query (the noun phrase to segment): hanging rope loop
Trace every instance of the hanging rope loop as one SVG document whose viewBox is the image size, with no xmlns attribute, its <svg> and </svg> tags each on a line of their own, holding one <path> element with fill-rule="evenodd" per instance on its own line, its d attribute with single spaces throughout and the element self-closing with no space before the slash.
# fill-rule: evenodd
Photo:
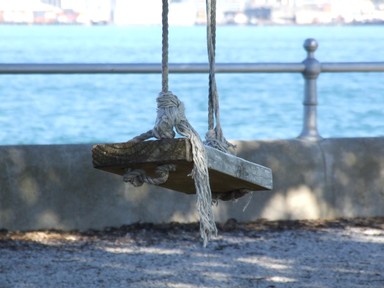
<svg viewBox="0 0 384 288">
<path fill-rule="evenodd" d="M 175 131 L 182 136 L 190 139 L 192 150 L 193 161 L 194 165 L 191 174 L 194 181 L 197 197 L 197 208 L 200 218 L 200 233 L 205 247 L 212 236 L 217 234 L 217 230 L 212 209 L 212 195 L 209 183 L 209 178 L 207 157 L 204 145 L 198 134 L 188 121 L 185 115 L 184 105 L 172 92 L 168 91 L 168 0 L 162 0 L 163 7 L 162 20 L 162 90 L 157 99 L 157 115 L 154 128 L 130 140 L 135 142 L 144 141 L 150 138 L 154 137 L 158 139 L 170 138 L 174 138 L 176 134 Z M 142 170 L 128 170 L 124 176 L 124 181 L 131 183 L 136 186 L 140 186 L 143 182 L 156 185 L 164 183 L 168 178 L 169 171 L 176 168 L 165 166 L 159 166 L 156 170 L 157 178 L 148 177 Z"/>
<path fill-rule="evenodd" d="M 207 131 L 205 144 L 226 153 L 229 152 L 229 148 L 235 148 L 235 146 L 227 141 L 224 137 L 220 122 L 219 99 L 216 82 L 215 73 L 215 61 L 216 39 L 216 0 L 206 0 L 207 29 L 207 45 L 209 65 L 209 93 L 208 102 L 208 131 Z"/>
</svg>

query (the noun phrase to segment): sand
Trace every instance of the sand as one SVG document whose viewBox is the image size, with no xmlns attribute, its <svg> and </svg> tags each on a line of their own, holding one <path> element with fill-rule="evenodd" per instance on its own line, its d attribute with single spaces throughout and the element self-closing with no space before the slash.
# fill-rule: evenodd
<svg viewBox="0 0 384 288">
<path fill-rule="evenodd" d="M 223 225 L 219 225 L 219 233 L 204 249 L 199 238 L 198 224 L 178 224 L 174 223 L 161 225 L 139 224 L 107 229 L 103 231 L 69 232 L 56 231 L 0 232 L 0 287 L 176 287 L 180 288 L 193 287 L 378 287 L 384 287 L 384 218 L 357 218 L 355 219 L 339 219 L 331 221 L 278 221 L 274 222 L 262 220 L 250 223 L 238 223 L 232 219 Z"/>
</svg>

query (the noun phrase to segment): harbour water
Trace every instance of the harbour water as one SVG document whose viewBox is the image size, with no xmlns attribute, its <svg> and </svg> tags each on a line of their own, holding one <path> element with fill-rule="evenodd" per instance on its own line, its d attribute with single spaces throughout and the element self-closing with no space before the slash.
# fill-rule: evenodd
<svg viewBox="0 0 384 288">
<path fill-rule="evenodd" d="M 156 98 L 161 88 L 161 78 L 158 74 L 144 75 L 0 75 L 1 102 L 0 107 L 0 144 L 52 144 L 114 142 L 125 141 L 153 127 L 156 114 Z M 161 63 L 161 26 L 0 26 L 0 62 L 5 63 Z M 301 62 L 307 56 L 301 46 L 306 38 L 315 38 L 320 44 L 315 57 L 322 62 L 384 62 L 384 26 L 220 26 L 217 30 L 217 62 Z M 227 139 L 281 139 L 297 137 L 300 133 L 302 124 L 303 78 L 301 74 L 217 74 L 222 124 Z M 318 80 L 318 124 L 321 137 L 363 137 L 384 136 L 384 73 L 323 73 Z M 203 137 L 207 128 L 207 102 L 208 76 L 204 74 L 170 74 L 170 90 L 184 102 L 188 119 Z M 169 61 L 173 63 L 207 63 L 206 28 L 202 26 L 171 27 Z"/>
</svg>

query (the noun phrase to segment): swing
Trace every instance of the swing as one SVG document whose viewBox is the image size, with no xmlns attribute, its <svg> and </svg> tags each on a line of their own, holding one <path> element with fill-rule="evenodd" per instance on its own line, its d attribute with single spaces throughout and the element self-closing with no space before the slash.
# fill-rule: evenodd
<svg viewBox="0 0 384 288">
<path fill-rule="evenodd" d="M 234 146 L 224 138 L 220 123 L 218 96 L 215 77 L 215 10 L 215 0 L 207 0 L 207 40 L 209 59 L 209 104 L 208 119 L 209 125 L 205 143 L 200 138 L 185 116 L 183 103 L 168 90 L 168 0 L 163 0 L 162 25 L 162 90 L 157 98 L 157 116 L 154 128 L 124 143 L 111 143 L 94 145 L 92 149 L 93 164 L 95 168 L 123 176 L 123 180 L 135 186 L 139 186 L 145 183 L 161 186 L 179 192 L 190 194 L 197 194 L 197 206 L 200 217 L 200 230 L 205 246 L 212 233 L 217 233 L 211 206 L 213 201 L 217 199 L 224 200 L 236 199 L 251 191 L 272 190 L 272 174 L 271 169 L 237 157 L 227 152 Z M 175 138 L 175 131 L 183 138 Z M 154 137 L 158 140 L 147 140 Z"/>
</svg>

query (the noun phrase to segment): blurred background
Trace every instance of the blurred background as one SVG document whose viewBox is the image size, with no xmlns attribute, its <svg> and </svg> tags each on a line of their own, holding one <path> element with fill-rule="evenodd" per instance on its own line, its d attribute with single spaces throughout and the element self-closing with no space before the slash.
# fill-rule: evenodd
<svg viewBox="0 0 384 288">
<path fill-rule="evenodd" d="M 217 21 L 221 24 L 302 24 L 356 23 L 371 23 L 384 21 L 384 0 L 378 0 L 252 0 L 217 0 Z M 159 24 L 161 13 L 161 0 L 155 0 L 28 0 L 0 0 L 0 22 L 7 23 L 46 23 L 79 24 L 114 24 L 119 25 L 138 24 Z M 188 25 L 205 23 L 205 0 L 170 0 L 170 24 Z"/>
<path fill-rule="evenodd" d="M 125 141 L 153 127 L 156 115 L 156 98 L 161 89 L 161 74 L 149 74 L 13 75 L 5 74 L 0 76 L 0 145 L 13 144 L 53 144 L 115 142 Z M 161 63 L 161 0 L 0 0 L 0 63 L 6 65 L 11 63 L 122 63 Z M 302 44 L 306 38 L 314 38 L 320 43 L 315 55 L 320 62 L 384 62 L 384 1 L 374 0 L 217 0 L 217 36 L 216 59 L 217 63 L 284 63 L 288 62 L 299 63 L 307 57 Z M 217 74 L 222 124 L 226 138 L 243 140 L 295 138 L 300 134 L 302 126 L 304 80 L 300 73 Z M 384 73 L 322 73 L 318 79 L 318 123 L 320 135 L 324 137 L 375 137 L 384 135 Z M 170 7 L 169 62 L 174 63 L 208 63 L 205 21 L 205 0 L 171 0 Z M 184 102 L 188 119 L 203 138 L 207 129 L 208 91 L 208 74 L 170 74 L 170 90 Z"/>
</svg>

